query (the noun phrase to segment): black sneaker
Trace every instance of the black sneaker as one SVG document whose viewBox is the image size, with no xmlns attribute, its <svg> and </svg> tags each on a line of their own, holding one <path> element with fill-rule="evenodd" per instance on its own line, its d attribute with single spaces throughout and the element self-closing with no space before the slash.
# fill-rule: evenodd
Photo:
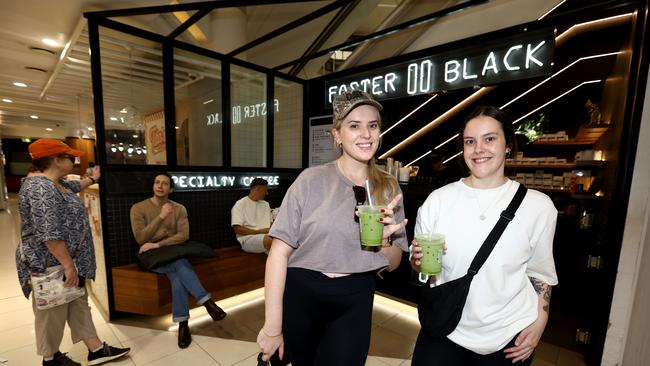
<svg viewBox="0 0 650 366">
<path fill-rule="evenodd" d="M 95 352 L 89 351 L 88 356 L 88 366 L 97 365 L 119 358 L 129 353 L 130 348 L 120 348 L 114 347 L 107 345 L 104 341 L 103 348 Z"/>
<path fill-rule="evenodd" d="M 42 365 L 45 366 L 81 366 L 81 364 L 74 361 L 68 357 L 66 353 L 62 353 L 58 351 L 53 355 L 53 359 L 48 361 L 44 360 L 43 361 Z"/>
</svg>

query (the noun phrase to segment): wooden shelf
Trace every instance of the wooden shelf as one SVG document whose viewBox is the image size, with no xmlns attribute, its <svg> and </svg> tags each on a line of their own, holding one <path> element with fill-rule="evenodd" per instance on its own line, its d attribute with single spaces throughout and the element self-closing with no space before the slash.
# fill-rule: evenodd
<svg viewBox="0 0 650 366">
<path fill-rule="evenodd" d="M 536 141 L 532 144 L 537 145 L 591 145 L 597 142 L 600 137 L 607 131 L 609 127 L 605 126 L 606 127 L 580 127 L 578 132 L 575 138 L 569 140 L 563 141 Z"/>
<path fill-rule="evenodd" d="M 593 194 L 582 192 L 573 193 L 567 189 L 557 189 L 545 188 L 534 186 L 525 186 L 528 188 L 534 189 L 541 192 L 548 193 L 562 193 L 571 195 L 571 198 L 576 199 L 580 199 L 599 200 L 603 198 Z"/>
<path fill-rule="evenodd" d="M 570 169 L 578 167 L 599 167 L 604 165 L 605 161 L 595 160 L 582 160 L 572 163 L 533 163 L 535 164 L 527 163 L 506 163 L 505 166 L 507 168 L 533 168 L 540 169 L 544 168 L 551 169 Z"/>
<path fill-rule="evenodd" d="M 547 164 L 535 163 L 534 164 L 528 163 L 506 163 L 505 166 L 507 168 L 546 168 L 569 169 L 573 168 L 577 165 L 573 163 L 551 163 Z"/>
</svg>

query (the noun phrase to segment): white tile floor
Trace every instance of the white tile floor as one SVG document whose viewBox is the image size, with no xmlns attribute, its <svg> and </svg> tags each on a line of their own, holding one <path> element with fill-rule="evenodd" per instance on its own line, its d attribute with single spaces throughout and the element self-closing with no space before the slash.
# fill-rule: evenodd
<svg viewBox="0 0 650 366">
<path fill-rule="evenodd" d="M 112 345 L 131 347 L 130 357 L 124 358 L 110 365 L 186 366 L 191 365 L 219 366 L 232 365 L 255 365 L 258 348 L 254 340 L 263 320 L 263 301 L 260 290 L 252 293 L 247 306 L 236 305 L 236 300 L 225 300 L 218 303 L 230 313 L 222 322 L 212 322 L 203 309 L 192 309 L 190 324 L 194 340 L 189 348 L 182 350 L 177 347 L 177 335 L 169 317 L 151 317 L 135 316 L 108 323 L 97 310 L 93 309 L 93 317 L 100 339 Z M 14 256 L 19 230 L 16 197 L 12 194 L 8 210 L 0 211 L 0 364 L 22 366 L 41 365 L 41 358 L 35 354 L 33 319 L 30 302 L 22 296 L 16 275 Z M 378 296 L 375 301 L 371 346 L 366 366 L 411 365 L 410 359 L 419 327 L 416 310 L 412 307 Z M 534 366 L 575 366 L 584 365 L 581 355 L 547 344 L 540 344 Z M 60 348 L 72 358 L 85 365 L 87 352 L 82 343 L 71 345 L 68 329 Z"/>
</svg>

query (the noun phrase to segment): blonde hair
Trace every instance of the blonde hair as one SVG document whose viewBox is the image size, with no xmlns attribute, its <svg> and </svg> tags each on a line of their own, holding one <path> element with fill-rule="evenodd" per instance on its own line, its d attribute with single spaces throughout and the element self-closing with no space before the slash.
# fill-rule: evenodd
<svg viewBox="0 0 650 366">
<path fill-rule="evenodd" d="M 373 157 L 369 162 L 368 167 L 368 180 L 373 190 L 372 194 L 373 204 L 386 205 L 398 194 L 398 183 L 395 177 L 394 177 L 378 167 Z M 333 118 L 333 129 L 340 131 L 341 125 L 344 119 Z M 378 121 L 380 131 L 382 125 L 381 116 L 378 109 L 377 111 Z M 342 147 L 333 140 L 333 142 L 339 151 L 340 156 L 342 153 Z M 333 133 L 331 138 L 334 139 Z M 381 136 L 380 138 L 380 146 L 381 144 Z"/>
</svg>

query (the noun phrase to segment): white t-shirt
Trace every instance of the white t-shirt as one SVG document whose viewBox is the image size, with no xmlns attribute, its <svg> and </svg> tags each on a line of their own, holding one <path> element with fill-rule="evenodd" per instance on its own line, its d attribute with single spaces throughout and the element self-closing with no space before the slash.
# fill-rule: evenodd
<svg viewBox="0 0 650 366">
<path fill-rule="evenodd" d="M 271 211 L 269 203 L 264 200 L 255 201 L 246 196 L 236 202 L 231 211 L 231 226 L 238 225 L 244 226 L 249 228 L 258 229 L 269 228 L 271 225 Z M 250 235 L 237 235 L 237 238 L 241 243 L 247 239 Z"/>
<path fill-rule="evenodd" d="M 487 260 L 473 280 L 460 322 L 455 330 L 447 337 L 456 344 L 480 354 L 492 353 L 502 348 L 518 333 L 538 318 L 538 296 L 529 279 L 533 277 L 551 285 L 557 285 L 557 278 L 553 256 L 553 240 L 558 212 L 549 197 L 537 191 L 529 189 L 513 220 L 507 227 Z M 470 264 L 483 242 L 498 220 L 500 214 L 508 205 L 516 193 L 519 183 L 509 180 L 502 186 L 491 189 L 473 189 L 460 180 L 433 191 L 418 211 L 415 233 L 437 232 L 445 235 L 447 250 L 442 263 L 443 270 L 436 284 L 440 284 L 461 277 L 466 274 Z M 481 213 L 486 217 L 480 220 Z"/>
</svg>

